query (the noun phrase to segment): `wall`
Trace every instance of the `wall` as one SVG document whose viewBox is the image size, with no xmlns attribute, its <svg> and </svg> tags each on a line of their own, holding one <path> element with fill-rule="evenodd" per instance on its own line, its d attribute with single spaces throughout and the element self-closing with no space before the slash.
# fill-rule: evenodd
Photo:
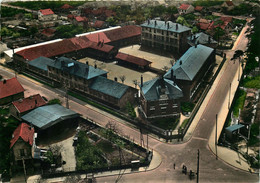
<svg viewBox="0 0 260 183">
<path fill-rule="evenodd" d="M 24 92 L 23 92 L 10 96 L 0 99 L 0 105 L 7 104 L 12 102 L 21 98 L 24 98 Z"/>
<path fill-rule="evenodd" d="M 15 161 L 22 160 L 22 157 L 20 155 L 20 149 L 24 149 L 24 153 L 25 153 L 24 159 L 29 159 L 33 158 L 31 156 L 31 147 L 30 145 L 19 138 L 15 144 L 13 145 L 12 149 L 14 157 L 14 159 Z"/>
</svg>

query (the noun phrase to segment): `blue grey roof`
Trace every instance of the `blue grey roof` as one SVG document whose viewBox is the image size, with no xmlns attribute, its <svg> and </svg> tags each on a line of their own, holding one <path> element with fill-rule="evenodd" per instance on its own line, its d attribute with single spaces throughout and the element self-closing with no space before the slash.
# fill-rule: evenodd
<svg viewBox="0 0 260 183">
<path fill-rule="evenodd" d="M 156 78 L 143 83 L 143 87 L 141 89 L 147 101 L 155 101 L 160 99 L 160 95 L 166 94 L 169 99 L 177 99 L 183 97 L 183 93 L 181 89 L 172 81 L 168 79 L 164 78 L 161 80 L 162 79 L 158 77 Z M 165 87 L 165 93 L 162 93 L 162 89 L 161 82 L 163 82 L 163 83 Z"/>
<path fill-rule="evenodd" d="M 107 78 L 100 76 L 95 78 L 89 87 L 92 89 L 97 91 L 111 96 L 119 99 L 123 96 L 129 87 L 130 86 L 125 85 L 115 81 L 107 79 Z"/>
<path fill-rule="evenodd" d="M 29 62 L 29 65 L 33 66 L 39 69 L 46 71 L 48 71 L 47 65 L 53 64 L 54 62 L 55 61 L 49 58 L 45 57 L 40 56 L 42 57 L 39 57 Z"/>
<path fill-rule="evenodd" d="M 217 43 L 211 36 L 206 34 L 202 32 L 198 33 L 197 32 L 194 36 L 188 37 L 188 41 L 189 40 L 194 44 L 208 44 Z M 210 41 L 209 43 L 209 39 L 210 37 Z"/>
<path fill-rule="evenodd" d="M 75 75 L 79 77 L 87 79 L 87 80 L 98 76 L 106 74 L 108 72 L 101 69 L 95 68 L 86 64 L 80 62 L 64 57 L 60 57 L 53 62 L 53 64 L 49 64 L 49 66 L 62 70 L 68 72 L 72 75 Z"/>
<path fill-rule="evenodd" d="M 74 118 L 78 117 L 80 115 L 73 111 L 62 106 L 58 104 L 53 104 L 55 105 L 48 105 L 40 107 L 37 108 L 26 114 L 22 116 L 22 119 L 41 129 L 45 129 L 49 127 L 54 125 L 59 122 L 67 119 Z"/>
<path fill-rule="evenodd" d="M 191 29 L 183 25 L 176 23 L 174 23 L 170 21 L 164 22 L 166 21 L 154 20 L 149 20 L 145 22 L 146 23 L 141 24 L 141 28 L 142 27 L 154 28 L 162 30 L 167 30 L 171 32 L 179 33 L 191 30 Z M 169 24 L 169 29 L 168 26 L 168 22 Z"/>
<path fill-rule="evenodd" d="M 225 128 L 226 131 L 232 132 L 237 130 L 245 126 L 241 124 L 236 124 Z"/>
<path fill-rule="evenodd" d="M 197 48 L 194 46 L 188 49 L 185 53 L 173 66 L 164 76 L 166 78 L 171 79 L 171 69 L 173 69 L 173 75 L 176 76 L 176 79 L 192 81 L 199 71 L 207 59 L 212 53 L 215 50 L 211 48 L 203 45 L 197 45 Z"/>
</svg>

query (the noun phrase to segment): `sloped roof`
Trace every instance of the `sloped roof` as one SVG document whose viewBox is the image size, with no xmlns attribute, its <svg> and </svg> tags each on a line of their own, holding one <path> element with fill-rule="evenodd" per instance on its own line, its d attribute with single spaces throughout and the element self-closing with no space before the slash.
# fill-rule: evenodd
<svg viewBox="0 0 260 183">
<path fill-rule="evenodd" d="M 198 47 L 196 49 L 195 46 L 194 46 L 188 49 L 184 54 L 163 77 L 170 79 L 171 77 L 171 69 L 173 69 L 173 75 L 176 76 L 176 79 L 192 81 L 199 71 L 207 59 L 211 54 L 211 53 L 215 50 L 211 48 L 200 44 L 196 46 Z"/>
<path fill-rule="evenodd" d="M 16 143 L 19 138 L 20 138 L 24 141 L 29 143 L 32 146 L 34 138 L 33 139 L 34 135 L 34 128 L 31 128 L 28 124 L 24 123 L 21 123 L 15 130 L 13 133 L 13 137 L 10 142 L 10 148 L 12 148 L 15 143 Z"/>
<path fill-rule="evenodd" d="M 12 103 L 16 108 L 19 112 L 20 113 L 21 113 L 34 109 L 34 108 L 42 106 L 47 104 L 43 98 L 38 94 L 32 96 L 22 99 L 21 99 L 17 101 L 12 102 Z"/>
<path fill-rule="evenodd" d="M 44 15 L 50 15 L 55 13 L 50 9 L 44 9 L 42 10 L 38 10 Z"/>
<path fill-rule="evenodd" d="M 186 10 L 192 5 L 186 4 L 181 4 L 181 7 L 180 5 L 179 9 Z"/>
<path fill-rule="evenodd" d="M 223 22 L 227 22 L 231 23 L 233 19 L 233 17 L 223 16 L 220 17 L 220 18 Z"/>
<path fill-rule="evenodd" d="M 74 7 L 68 4 L 65 4 L 60 8 L 65 9 L 72 9 Z"/>
<path fill-rule="evenodd" d="M 93 26 L 93 27 L 98 28 L 102 28 L 104 26 L 105 22 L 104 21 L 96 20 Z"/>
<path fill-rule="evenodd" d="M 24 89 L 17 79 L 18 78 L 11 78 L 11 79 L 0 81 L 0 99 L 10 96 L 23 92 L 24 92 Z"/>
<path fill-rule="evenodd" d="M 188 41 L 189 39 L 192 43 L 197 44 L 204 44 L 213 43 L 217 43 L 212 37 L 202 32 L 198 33 L 196 33 L 193 38 L 193 35 L 192 37 L 188 37 Z M 210 38 L 210 43 L 209 41 Z"/>
<path fill-rule="evenodd" d="M 177 99 L 183 97 L 183 93 L 181 89 L 172 81 L 168 79 L 164 78 L 163 79 L 158 77 L 156 78 L 143 83 L 143 87 L 141 87 L 141 91 L 142 91 L 147 101 L 155 101 L 160 99 L 161 89 L 161 83 L 162 81 L 165 87 L 165 93 L 169 98 L 170 99 Z"/>
<path fill-rule="evenodd" d="M 106 74 L 108 72 L 103 70 L 102 70 L 77 61 L 65 57 L 61 57 L 57 59 L 56 60 L 56 61 L 52 63 L 49 64 L 49 66 L 62 70 L 71 74 L 88 80 L 89 79 Z"/>
<path fill-rule="evenodd" d="M 149 20 L 144 23 L 140 25 L 142 26 L 140 27 L 156 28 L 156 29 L 165 30 L 173 32 L 179 33 L 191 30 L 191 29 L 183 25 L 176 23 L 174 23 L 170 21 L 164 22 L 166 21 L 153 20 Z M 169 28 L 168 26 L 169 24 Z"/>
<path fill-rule="evenodd" d="M 89 20 L 85 17 L 78 16 L 74 18 L 76 19 L 75 20 L 78 22 L 85 22 Z"/>
<path fill-rule="evenodd" d="M 54 62 L 54 60 L 44 57 L 39 57 L 29 62 L 29 65 L 33 66 L 39 69 L 46 71 L 48 71 L 47 65 L 53 64 Z"/>
<path fill-rule="evenodd" d="M 115 81 L 107 79 L 107 78 L 100 76 L 98 77 L 96 77 L 89 87 L 91 88 L 89 89 L 95 90 L 97 91 L 105 94 L 116 98 L 119 99 L 123 96 L 129 87 L 130 86 L 125 85 Z"/>
<path fill-rule="evenodd" d="M 123 53 L 119 52 L 116 56 L 115 58 L 123 61 L 131 63 L 137 65 L 142 66 L 146 66 L 151 64 L 152 62 L 146 60 L 142 58 L 137 57 Z"/>
<path fill-rule="evenodd" d="M 57 30 L 48 28 L 46 29 L 44 29 L 41 33 L 47 36 L 52 36 L 55 32 Z"/>
<path fill-rule="evenodd" d="M 226 4 L 229 6 L 233 6 L 234 5 L 232 1 L 226 1 Z"/>
<path fill-rule="evenodd" d="M 201 6 L 196 6 L 194 10 L 199 11 L 200 11 L 205 7 Z"/>
<path fill-rule="evenodd" d="M 231 132 L 231 133 L 245 126 L 241 124 L 236 124 L 225 128 L 225 130 Z"/>
<path fill-rule="evenodd" d="M 79 115 L 73 111 L 62 106 L 58 104 L 53 104 L 55 105 L 48 105 L 40 107 L 37 108 L 28 113 L 23 116 L 22 117 L 23 120 L 28 122 L 33 125 L 41 129 L 45 129 L 50 127 L 58 123 L 67 119 L 72 119 L 80 116 Z"/>
</svg>

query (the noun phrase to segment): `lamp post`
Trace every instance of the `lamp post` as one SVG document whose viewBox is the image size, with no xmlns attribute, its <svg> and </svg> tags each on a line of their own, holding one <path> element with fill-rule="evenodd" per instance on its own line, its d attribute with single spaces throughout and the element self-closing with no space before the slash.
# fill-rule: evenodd
<svg viewBox="0 0 260 183">
<path fill-rule="evenodd" d="M 231 92 L 231 82 L 230 84 L 229 97 L 228 105 L 228 109 L 230 109 L 230 104 Z"/>
</svg>

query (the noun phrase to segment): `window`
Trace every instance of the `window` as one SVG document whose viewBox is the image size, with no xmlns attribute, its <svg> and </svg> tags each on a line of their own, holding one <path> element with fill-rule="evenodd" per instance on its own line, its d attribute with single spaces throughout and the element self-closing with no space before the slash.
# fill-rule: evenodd
<svg viewBox="0 0 260 183">
<path fill-rule="evenodd" d="M 155 110 L 155 106 L 150 106 L 150 111 Z"/>
<path fill-rule="evenodd" d="M 164 110 L 168 107 L 161 107 L 161 110 Z"/>
<path fill-rule="evenodd" d="M 177 104 L 173 104 L 173 108 L 175 108 L 179 106 Z"/>
<path fill-rule="evenodd" d="M 20 149 L 19 152 L 20 150 L 20 156 L 23 157 L 25 156 L 25 152 L 24 149 Z"/>
</svg>

